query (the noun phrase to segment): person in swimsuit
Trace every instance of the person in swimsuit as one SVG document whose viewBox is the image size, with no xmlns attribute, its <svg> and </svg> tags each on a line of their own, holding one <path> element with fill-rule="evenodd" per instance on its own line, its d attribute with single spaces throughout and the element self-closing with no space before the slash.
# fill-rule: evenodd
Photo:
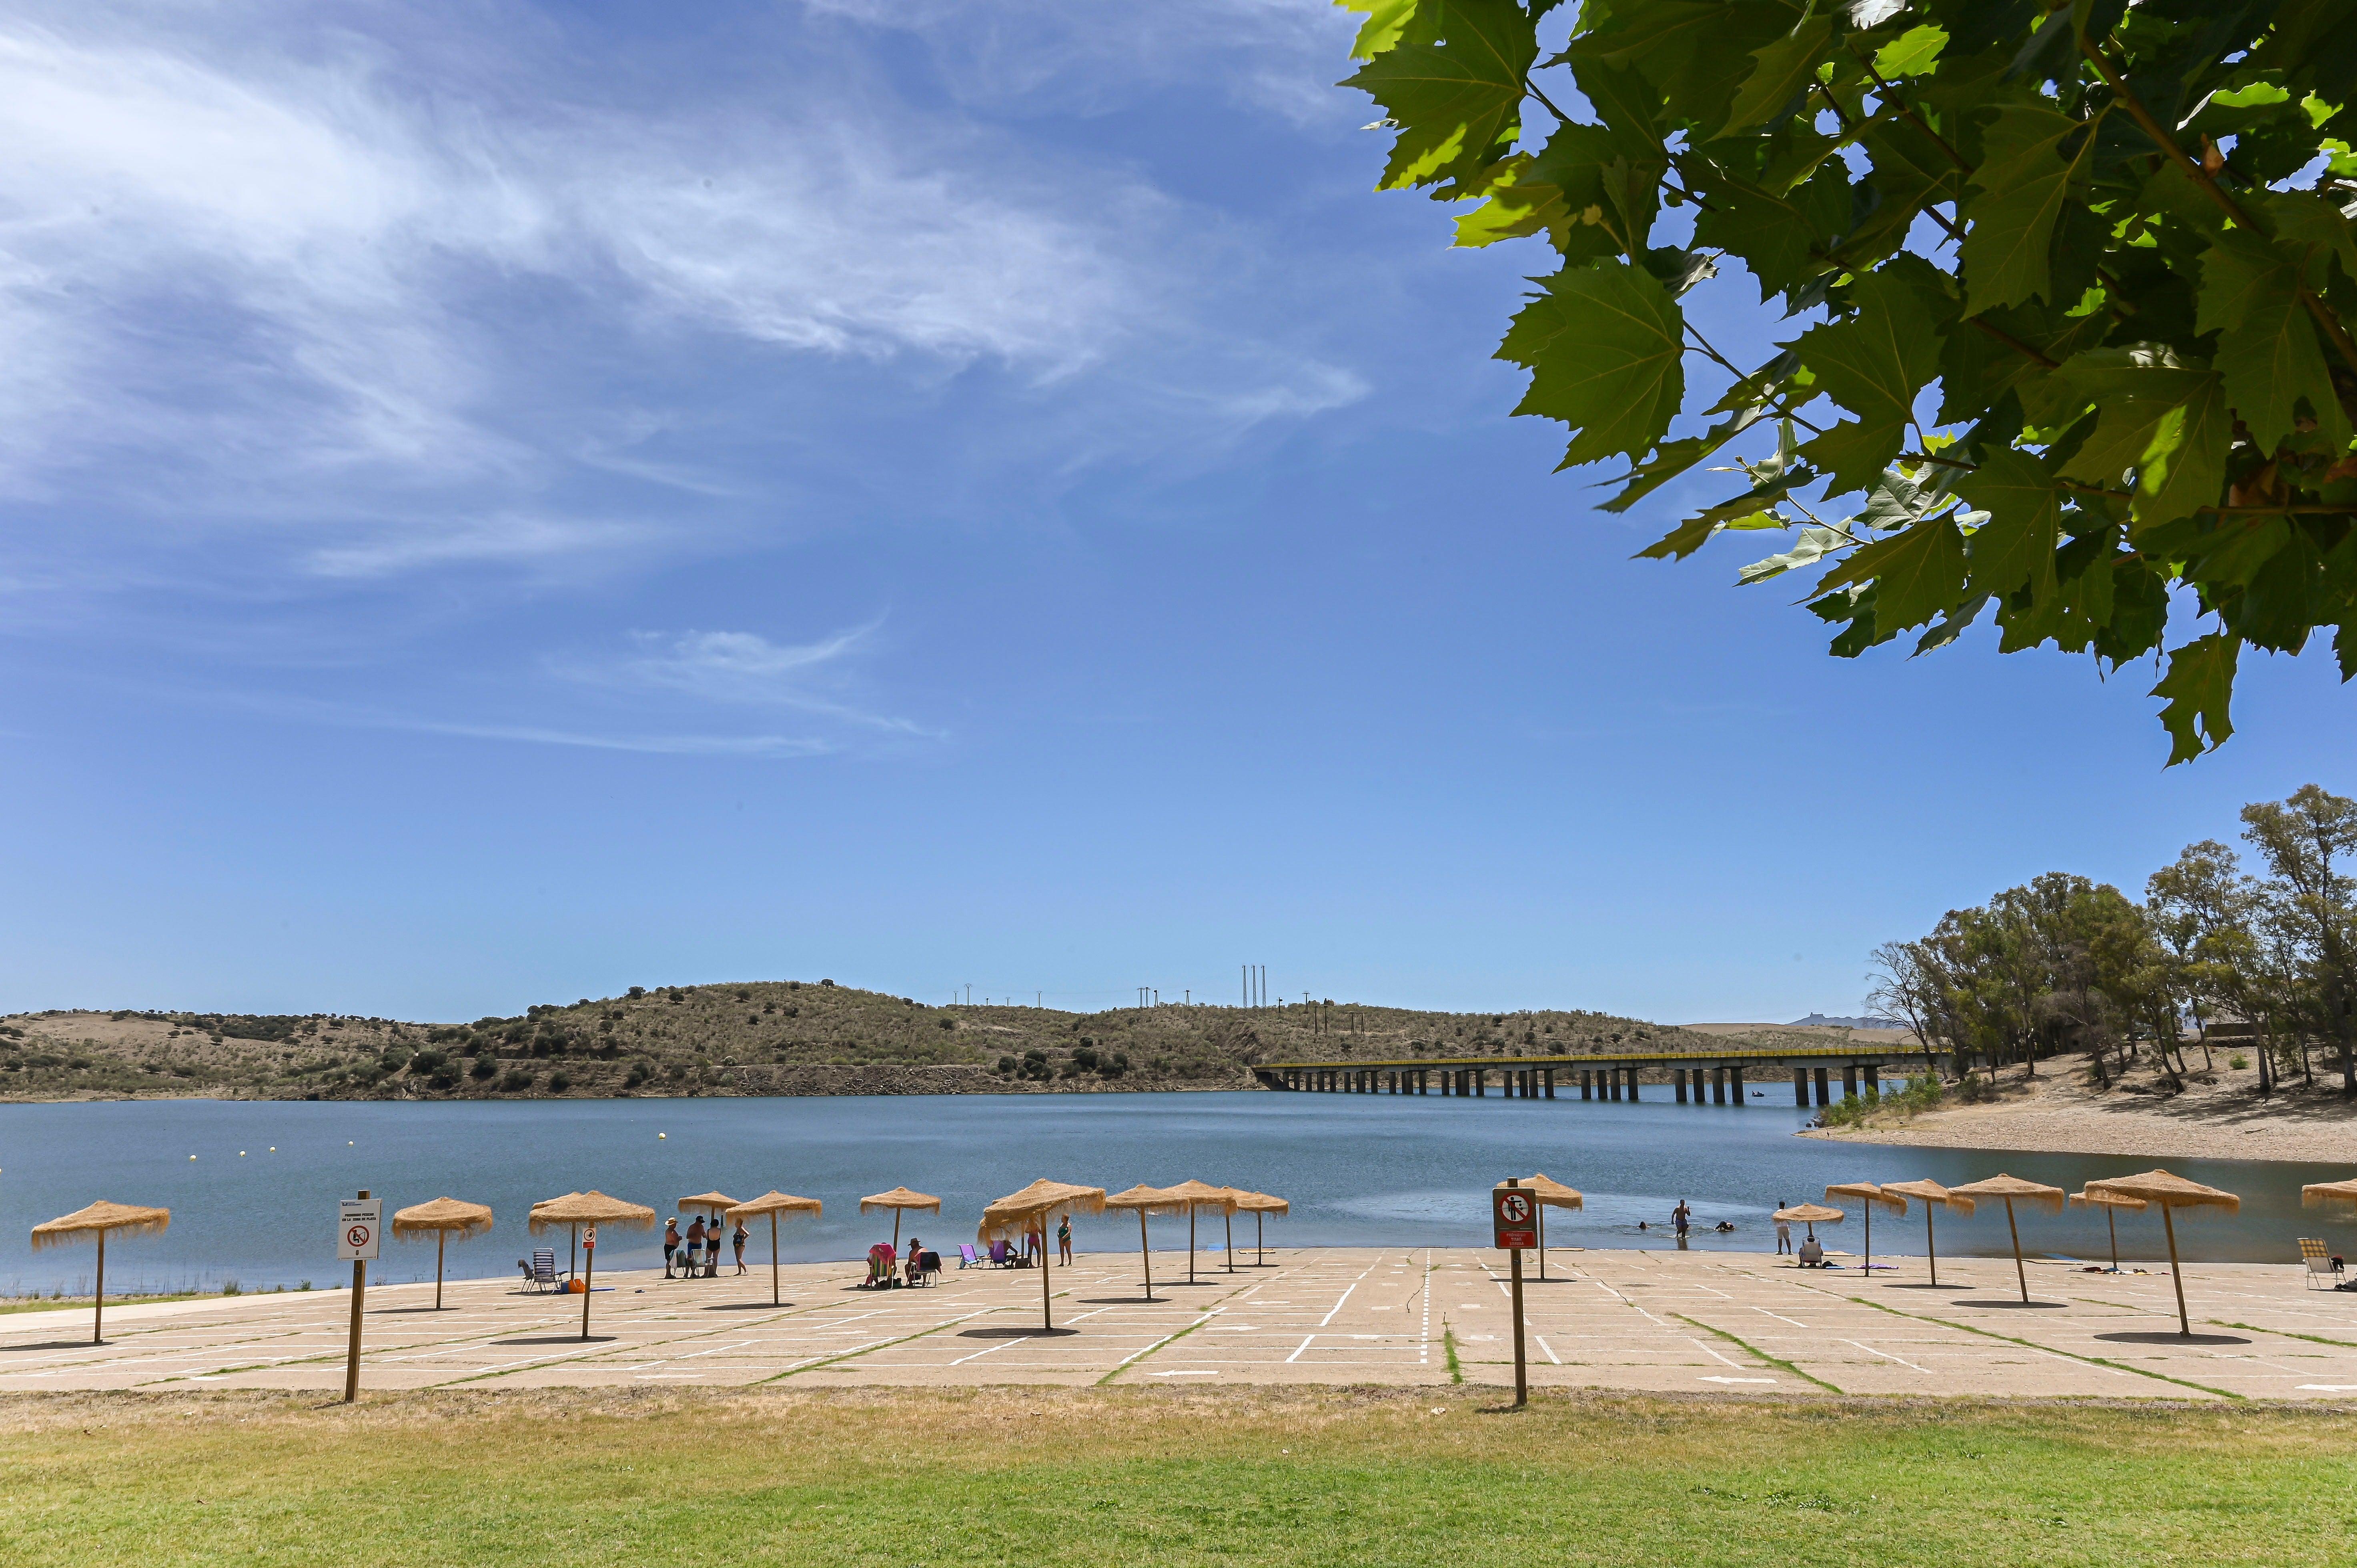
<svg viewBox="0 0 2357 1568">
<path fill-rule="evenodd" d="M 1676 1234 L 1681 1237 L 1685 1236 L 1689 1229 L 1692 1211 L 1682 1197 L 1674 1208 L 1672 1216 Z"/>
<path fill-rule="evenodd" d="M 681 1242 L 677 1219 L 673 1216 L 666 1220 L 666 1227 L 662 1240 L 662 1250 L 666 1280 L 673 1277 L 674 1258 Z"/>
<path fill-rule="evenodd" d="M 733 1243 L 737 1275 L 744 1275 L 747 1272 L 744 1254 L 750 1234 L 741 1217 L 737 1221 L 731 1236 Z"/>
<path fill-rule="evenodd" d="M 1069 1267 L 1073 1262 L 1071 1219 L 1068 1214 L 1060 1219 L 1057 1232 L 1057 1237 L 1060 1263 Z"/>
<path fill-rule="evenodd" d="M 686 1236 L 685 1251 L 687 1255 L 686 1273 L 689 1278 L 697 1277 L 705 1245 L 705 1224 L 701 1215 L 692 1219 Z"/>
</svg>

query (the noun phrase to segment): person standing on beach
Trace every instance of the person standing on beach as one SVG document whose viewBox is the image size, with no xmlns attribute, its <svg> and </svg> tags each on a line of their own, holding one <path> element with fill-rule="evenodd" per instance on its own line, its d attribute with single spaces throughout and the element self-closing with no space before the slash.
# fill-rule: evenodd
<svg viewBox="0 0 2357 1568">
<path fill-rule="evenodd" d="M 1060 1265 L 1070 1266 L 1073 1260 L 1071 1220 L 1068 1213 L 1060 1219 L 1057 1232 Z"/>
<path fill-rule="evenodd" d="M 747 1273 L 744 1253 L 749 1238 L 749 1231 L 744 1220 L 741 1217 L 737 1221 L 731 1236 L 737 1274 L 741 1276 Z"/>
<path fill-rule="evenodd" d="M 677 1220 L 674 1215 L 666 1220 L 666 1227 L 662 1241 L 662 1250 L 666 1280 L 673 1278 L 675 1254 L 682 1241 Z"/>
<path fill-rule="evenodd" d="M 694 1279 L 698 1274 L 705 1245 L 705 1222 L 700 1215 L 692 1219 L 686 1236 L 686 1276 Z"/>
<path fill-rule="evenodd" d="M 1779 1217 L 1774 1224 L 1777 1241 L 1777 1254 L 1781 1255 L 1792 1252 L 1789 1221 Z M 1789 1207 L 1781 1199 L 1778 1206 L 1779 1209 Z"/>
</svg>

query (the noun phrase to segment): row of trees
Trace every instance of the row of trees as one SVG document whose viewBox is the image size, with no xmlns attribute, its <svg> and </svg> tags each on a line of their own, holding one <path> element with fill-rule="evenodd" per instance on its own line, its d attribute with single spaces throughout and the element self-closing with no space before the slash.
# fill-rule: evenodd
<svg viewBox="0 0 2357 1568">
<path fill-rule="evenodd" d="M 2039 1059 L 2061 1052 L 2083 1052 L 2094 1077 L 2106 1085 L 2145 1053 L 2173 1084 L 2189 1067 L 2190 1046 L 2212 1067 L 2211 1042 L 2223 1032 L 2259 1052 L 2262 1090 L 2271 1090 L 2287 1070 L 2313 1084 L 2318 1055 L 2340 1071 L 2343 1093 L 2357 1098 L 2357 802 L 2309 784 L 2284 800 L 2244 806 L 2242 836 L 2262 874 L 2246 873 L 2237 850 L 2215 840 L 2195 843 L 2147 879 L 2143 903 L 2083 876 L 2053 872 L 1998 894 L 1982 907 L 1950 911 L 1928 936 L 1877 948 L 1873 1008 L 1907 1023 L 1932 1047 L 1955 1054 L 1957 1075 L 2018 1062 L 2034 1075 Z"/>
</svg>

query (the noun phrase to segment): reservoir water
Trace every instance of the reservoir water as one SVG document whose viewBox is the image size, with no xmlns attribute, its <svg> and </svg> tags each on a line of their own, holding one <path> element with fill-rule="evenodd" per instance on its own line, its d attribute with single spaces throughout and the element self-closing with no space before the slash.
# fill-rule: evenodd
<svg viewBox="0 0 2357 1568">
<path fill-rule="evenodd" d="M 449 1249 L 452 1277 L 509 1273 L 532 1245 L 524 1221 L 532 1201 L 589 1187 L 658 1208 L 706 1189 L 748 1198 L 774 1188 L 823 1199 L 825 1216 L 782 1228 L 791 1260 L 856 1259 L 892 1224 L 857 1212 L 858 1196 L 905 1185 L 943 1198 L 942 1216 L 913 1216 L 907 1227 L 946 1255 L 972 1239 L 982 1205 L 1042 1176 L 1114 1188 L 1199 1179 L 1286 1196 L 1293 1212 L 1267 1222 L 1271 1245 L 1487 1245 L 1487 1189 L 1496 1179 L 1542 1171 L 1585 1192 L 1586 1210 L 1549 1214 L 1550 1246 L 1670 1247 L 1669 1210 L 1683 1197 L 1695 1211 L 1694 1249 L 1768 1250 L 1780 1201 L 1820 1200 L 1828 1183 L 1927 1177 L 1953 1186 L 2001 1171 L 2065 1187 L 2158 1165 L 2243 1195 L 2240 1216 L 2179 1219 L 2179 1246 L 2190 1260 L 2296 1262 L 2298 1235 L 2327 1236 L 2337 1251 L 2357 1251 L 2350 1220 L 2298 1207 L 2300 1184 L 2348 1176 L 2349 1168 L 2271 1162 L 2176 1161 L 1838 1144 L 1791 1136 L 1812 1114 L 1793 1107 L 1235 1093 L 433 1102 L 147 1101 L 0 1106 L 0 1292 L 88 1289 L 91 1248 L 30 1251 L 29 1227 L 101 1197 L 173 1209 L 169 1233 L 110 1248 L 110 1289 L 257 1289 L 350 1278 L 332 1255 L 334 1200 L 367 1187 L 397 1208 L 444 1195 L 490 1204 L 499 1217 L 493 1234 Z M 2022 1214 L 2025 1251 L 2099 1260 L 2108 1256 L 2103 1216 Z M 2003 1206 L 1935 1221 L 1943 1254 L 2007 1251 Z M 431 1278 L 433 1246 L 389 1242 L 372 1279 Z M 1075 1220 L 1082 1250 L 1134 1248 L 1135 1221 L 1112 1216 Z M 2120 1216 L 2122 1258 L 2165 1256 L 2158 1216 Z M 659 1262 L 654 1232 L 608 1234 L 601 1266 Z M 1877 1216 L 1876 1245 L 1921 1253 L 1921 1207 L 1903 1220 Z M 1184 1219 L 1154 1221 L 1156 1248 L 1185 1246 Z M 1855 1209 L 1828 1244 L 1856 1251 L 1862 1229 Z M 748 1256 L 767 1256 L 766 1227 Z"/>
</svg>

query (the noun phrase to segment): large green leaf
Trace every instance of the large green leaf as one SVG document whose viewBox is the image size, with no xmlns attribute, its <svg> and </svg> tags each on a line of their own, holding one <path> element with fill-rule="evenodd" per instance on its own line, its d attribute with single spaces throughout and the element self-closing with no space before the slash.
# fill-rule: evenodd
<svg viewBox="0 0 2357 1568">
<path fill-rule="evenodd" d="M 2220 505 L 2234 420 L 2220 376 L 2214 371 L 2202 374 L 2194 391 L 2165 412 L 2155 424 L 2138 461 L 2136 497 L 2131 508 L 2138 527 L 2168 522 L 2201 508 Z"/>
<path fill-rule="evenodd" d="M 1986 453 L 1977 470 L 1959 480 L 1959 490 L 1971 504 L 1989 515 L 1970 538 L 1969 581 L 1974 592 L 2004 596 L 2027 587 L 2035 598 L 2050 598 L 2056 591 L 2055 553 L 2061 532 L 2061 494 L 2050 467 L 2039 455 L 2007 448 Z"/>
<path fill-rule="evenodd" d="M 1803 20 L 1795 29 L 1750 52 L 1756 65 L 1738 89 L 1724 124 L 1712 134 L 1716 137 L 1756 127 L 1781 110 L 1814 80 L 1818 56 L 1831 38 L 1832 17 L 1820 14 Z"/>
<path fill-rule="evenodd" d="M 1970 311 L 1974 313 L 2047 295 L 2050 282 L 2050 246 L 2071 186 L 2094 141 L 2079 120 L 2040 104 L 2011 104 L 2000 109 L 1983 134 L 1984 160 L 1973 176 L 1961 212 L 1969 226 L 1961 249 Z"/>
<path fill-rule="evenodd" d="M 1804 447 L 1812 461 L 1830 473 L 1835 491 L 1867 488 L 1900 452 L 1918 393 L 1938 371 L 1938 324 L 1921 292 L 1898 274 L 1885 271 L 1860 277 L 1852 289 L 1856 316 L 1813 328 L 1788 346 L 1799 353 L 1824 392 L 1858 417 L 1855 427 L 1845 425 Z"/>
<path fill-rule="evenodd" d="M 1663 435 L 1683 402 L 1684 313 L 1663 284 L 1644 271 L 1623 263 L 1606 262 L 1557 273 L 1543 280 L 1546 290 L 1518 312 L 1495 356 L 1522 365 L 1531 372 L 1531 385 L 1514 412 L 1560 420 L 1576 430 L 1560 467 L 1574 467 L 1620 454 L 1637 461 Z"/>
<path fill-rule="evenodd" d="M 2223 380 L 2224 394 L 2260 452 L 2272 455 L 2280 442 L 2297 433 L 2296 400 L 2305 397 L 2328 436 L 2337 444 L 2346 443 L 2351 430 L 2337 396 L 2311 319 L 2299 296 L 2302 269 L 2258 235 L 2244 230 L 2226 231 L 2203 256 L 2198 330 L 2219 332 L 2215 364 Z"/>
<path fill-rule="evenodd" d="M 1402 188 L 1454 180 L 1469 185 L 1511 148 L 1519 134 L 1526 73 L 1536 55 L 1534 23 L 1514 0 L 1423 0 L 1412 27 L 1344 83 L 1367 92 L 1384 107 L 1398 130 L 1380 188 Z"/>
<path fill-rule="evenodd" d="M 2148 694 L 2168 699 L 2159 716 L 2174 740 L 2169 765 L 2188 761 L 2222 744 L 2233 732 L 2228 711 L 2240 642 L 2224 634 L 2210 634 L 2197 639 L 2169 652 L 2168 672 Z"/>
<path fill-rule="evenodd" d="M 1818 585 L 1821 590 L 1871 582 L 1875 589 L 1875 629 L 1884 637 L 1928 622 L 1957 603 L 1967 579 L 1964 541 L 1953 521 L 1944 516 L 1920 523 L 1904 532 L 1870 543 L 1847 557 Z"/>
</svg>

